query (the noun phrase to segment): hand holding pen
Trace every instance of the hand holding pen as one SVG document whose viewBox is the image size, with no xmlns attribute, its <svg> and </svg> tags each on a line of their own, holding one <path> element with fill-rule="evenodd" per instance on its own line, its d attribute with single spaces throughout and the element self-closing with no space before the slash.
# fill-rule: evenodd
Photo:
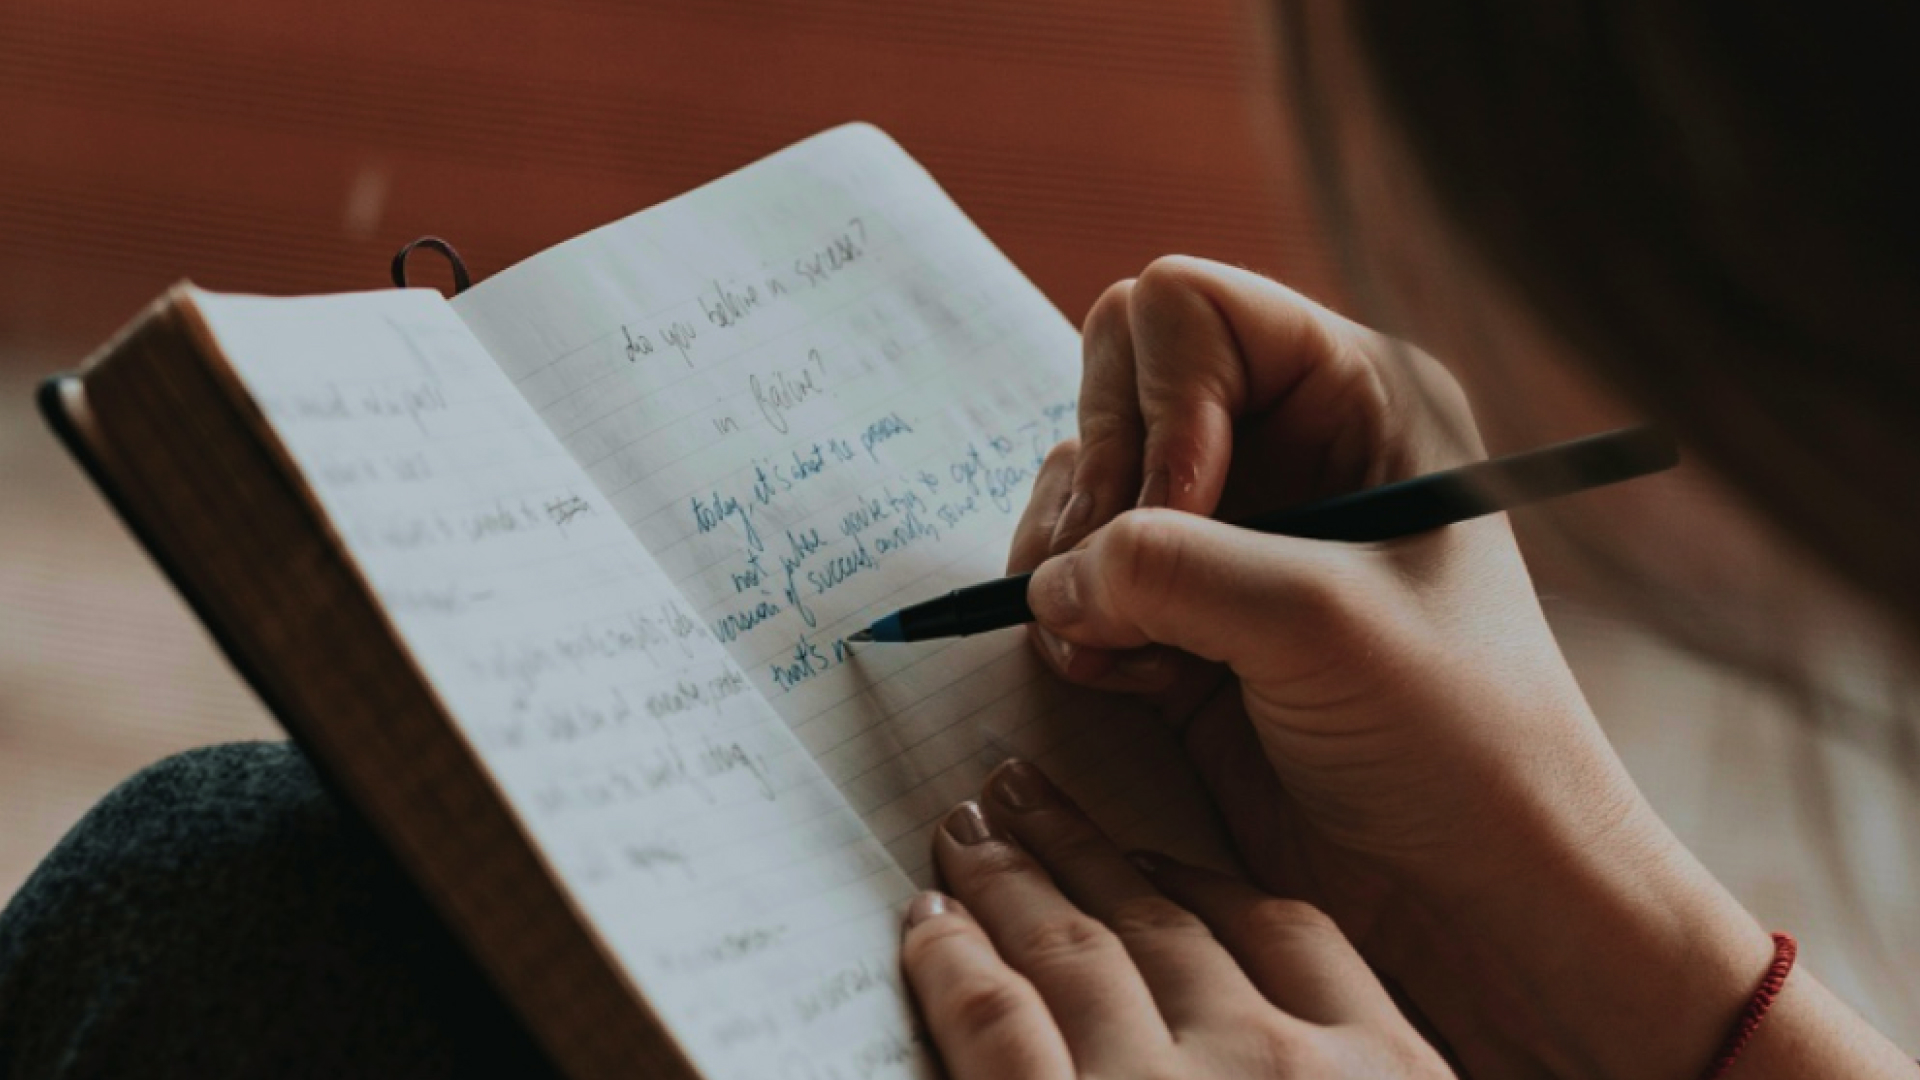
<svg viewBox="0 0 1920 1080">
<path fill-rule="evenodd" d="M 1079 437 L 1049 456 L 1015 536 L 1008 572 L 1033 572 L 1025 593 L 1041 657 L 1065 681 L 1130 695 L 1179 733 L 1167 751 L 1182 754 L 1208 791 L 1256 884 L 1319 907 L 1410 997 L 1444 1004 L 1452 1049 L 1492 1070 L 1539 1071 L 1496 1037 L 1521 1008 L 1526 1024 L 1582 1031 L 1599 990 L 1621 1014 L 1612 1028 L 1707 1040 L 1725 1017 L 1699 1015 L 1701 1002 L 1726 999 L 1764 965 L 1770 945 L 1651 812 L 1607 743 L 1549 628 L 1510 527 L 1494 509 L 1607 478 L 1575 469 L 1543 488 L 1526 479 L 1534 462 L 1627 452 L 1619 477 L 1669 460 L 1658 437 L 1634 432 L 1481 468 L 1501 483 L 1465 489 L 1493 496 L 1426 517 L 1411 513 L 1408 491 L 1455 489 L 1454 481 L 1418 480 L 1479 458 L 1474 423 L 1450 374 L 1416 348 L 1381 337 L 1253 273 L 1197 260 L 1170 258 L 1106 292 L 1086 322 Z M 1054 740 L 1099 738 L 1116 717 L 1098 701 L 1064 696 L 1051 716 L 999 716 L 993 701 L 977 707 L 1017 751 L 1041 759 Z M 1410 535 L 1384 543 L 1341 543 L 1256 532 L 1226 522 L 1282 511 L 1346 521 L 1339 536 L 1364 537 L 1351 516 L 1358 502 L 1392 506 Z M 1685 1060 L 1700 1047 L 1631 1045 L 1611 1037 L 1580 1049 L 1596 1061 L 1620 1056 L 1623 1076 L 1644 1059 Z M 1650 928 L 1680 926 L 1732 966 L 1675 965 Z M 1578 979 L 1552 966 L 1578 954 Z M 1466 972 L 1460 942 L 1474 943 Z"/>
<path fill-rule="evenodd" d="M 1358 543 L 1392 540 L 1664 470 L 1678 464 L 1678 451 L 1671 438 L 1656 428 L 1641 425 L 1328 498 L 1240 521 L 1237 527 L 1271 535 Z M 1027 573 L 967 587 L 886 615 L 848 638 L 854 642 L 906 643 L 987 632 L 1033 621 L 1027 595 L 1033 574 Z"/>
</svg>

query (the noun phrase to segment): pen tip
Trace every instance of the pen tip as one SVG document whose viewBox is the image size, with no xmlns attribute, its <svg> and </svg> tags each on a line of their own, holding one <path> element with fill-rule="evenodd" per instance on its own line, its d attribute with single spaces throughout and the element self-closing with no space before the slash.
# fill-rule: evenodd
<svg viewBox="0 0 1920 1080">
<path fill-rule="evenodd" d="M 871 643 L 874 639 L 871 629 L 862 629 L 848 636 L 846 639 L 849 643 Z"/>
</svg>

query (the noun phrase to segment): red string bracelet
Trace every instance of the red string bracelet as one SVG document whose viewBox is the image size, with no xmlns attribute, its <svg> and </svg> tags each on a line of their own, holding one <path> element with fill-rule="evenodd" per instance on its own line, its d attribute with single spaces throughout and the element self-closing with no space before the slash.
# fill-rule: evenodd
<svg viewBox="0 0 1920 1080">
<path fill-rule="evenodd" d="M 1771 935 L 1775 945 L 1772 962 L 1703 1076 L 1704 1080 L 1721 1080 L 1747 1045 L 1779 994 L 1797 956 L 1797 943 L 1790 933 L 1776 932 Z"/>
</svg>

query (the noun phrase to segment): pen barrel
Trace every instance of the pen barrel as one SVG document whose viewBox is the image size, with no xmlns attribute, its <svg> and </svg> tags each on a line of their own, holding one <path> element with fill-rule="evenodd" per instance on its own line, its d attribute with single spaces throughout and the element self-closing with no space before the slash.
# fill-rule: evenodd
<svg viewBox="0 0 1920 1080">
<path fill-rule="evenodd" d="M 955 590 L 942 597 L 902 609 L 898 612 L 904 641 L 916 641 L 942 637 L 963 636 L 1011 627 L 1032 621 L 1033 616 L 1027 602 L 1027 587 L 1031 574 L 1017 576 Z"/>
<path fill-rule="evenodd" d="M 1678 463 L 1678 449 L 1671 437 L 1658 428 L 1640 425 L 1359 491 L 1241 522 L 1239 526 L 1261 532 L 1310 539 L 1363 543 L 1391 540 L 1663 470 Z"/>
<path fill-rule="evenodd" d="M 1308 539 L 1366 543 L 1390 540 L 1665 469 L 1678 462 L 1678 449 L 1672 438 L 1657 428 L 1644 426 L 1623 429 L 1338 496 L 1239 523 L 1241 528 Z M 909 642 L 981 633 L 1033 621 L 1027 598 L 1030 574 L 955 590 L 939 598 L 905 608 L 874 624 L 872 640 Z"/>
</svg>

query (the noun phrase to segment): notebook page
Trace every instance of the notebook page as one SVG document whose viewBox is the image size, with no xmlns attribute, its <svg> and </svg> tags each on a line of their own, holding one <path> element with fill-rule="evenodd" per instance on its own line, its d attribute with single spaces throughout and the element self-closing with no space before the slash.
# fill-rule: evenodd
<svg viewBox="0 0 1920 1080">
<path fill-rule="evenodd" d="M 827 132 L 675 200 L 560 245 L 456 297 L 459 312 L 898 861 L 920 882 L 930 881 L 927 832 L 948 807 L 975 794 L 990 767 L 1014 753 L 1040 762 L 1109 828 L 1135 844 L 1188 849 L 1213 826 L 1177 746 L 1153 720 L 1052 681 L 1013 631 L 943 644 L 846 646 L 844 637 L 886 611 L 1003 573 L 1008 542 L 1044 453 L 1074 431 L 1080 346 L 1076 332 L 897 145 L 871 126 L 852 125 Z"/>
<path fill-rule="evenodd" d="M 896 975 L 899 910 L 912 888 L 602 497 L 448 306 L 432 292 L 394 292 L 285 300 L 196 295 L 207 322 L 302 471 L 429 682 L 598 933 L 708 1077 L 770 1077 L 797 1056 L 847 1076 L 931 1076 Z"/>
</svg>

